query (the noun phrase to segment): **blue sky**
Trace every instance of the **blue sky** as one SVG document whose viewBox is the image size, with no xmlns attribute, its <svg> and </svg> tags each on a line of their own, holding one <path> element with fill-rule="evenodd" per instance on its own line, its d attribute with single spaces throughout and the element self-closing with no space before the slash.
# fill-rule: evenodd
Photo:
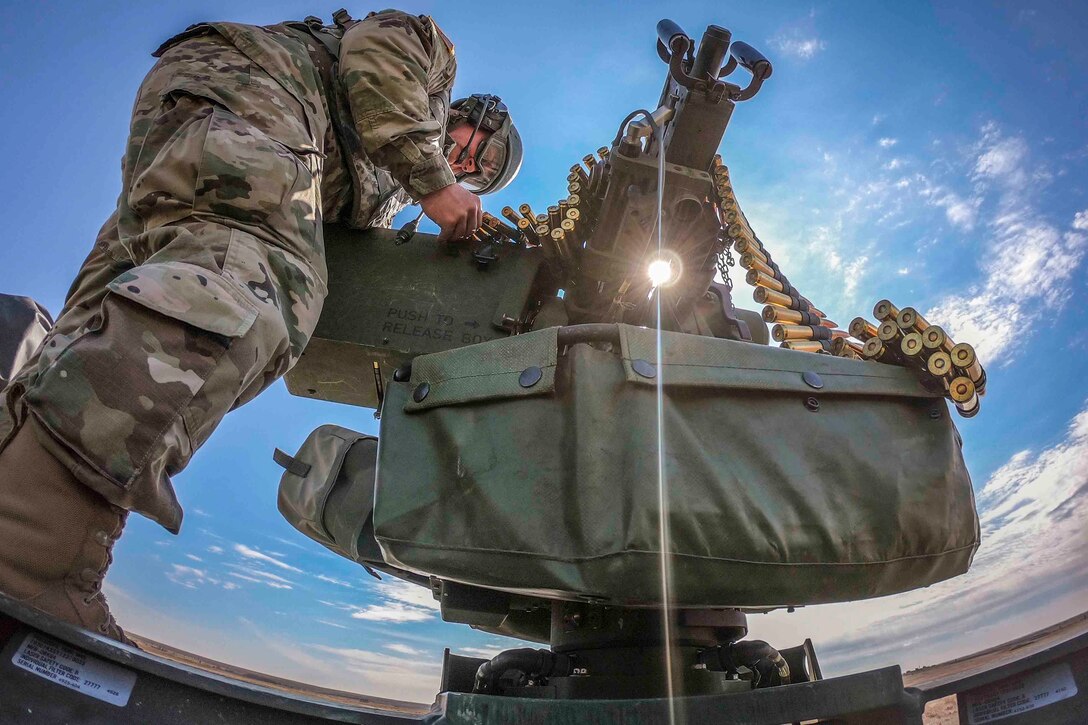
<svg viewBox="0 0 1088 725">
<path fill-rule="evenodd" d="M 829 674 L 895 663 L 917 667 L 998 643 L 1088 609 L 1088 324 L 1084 317 L 1088 244 L 1088 49 L 1080 34 L 1088 22 L 1088 6 L 1075 3 L 691 3 L 670 5 L 670 15 L 694 36 L 713 21 L 765 52 L 776 69 L 756 99 L 738 106 L 722 147 L 741 205 L 794 284 L 839 322 L 869 312 L 881 296 L 918 308 L 979 349 L 990 375 L 981 415 L 959 423 L 982 517 L 984 541 L 971 572 L 956 580 L 897 597 L 750 617 L 753 634 L 787 647 L 811 635 Z M 122 624 L 147 636 L 233 663 L 324 685 L 425 702 L 433 696 L 443 645 L 478 654 L 511 644 L 440 620 L 426 592 L 374 579 L 296 533 L 275 510 L 279 470 L 269 457 L 274 446 L 293 450 L 313 427 L 329 422 L 376 433 L 371 411 L 290 397 L 279 383 L 249 406 L 232 414 L 175 483 L 188 515 L 178 538 L 135 516 L 119 546 L 107 589 Z M 72 277 L 119 192 L 119 163 L 134 93 L 160 41 L 195 21 L 213 19 L 266 23 L 333 11 L 336 4 L 197 2 L 12 3 L 0 32 L 0 213 L 6 221 L 0 247 L 0 291 L 34 296 L 56 314 Z M 526 162 L 517 183 L 484 203 L 492 211 L 525 201 L 541 208 L 564 193 L 569 164 L 608 141 L 626 112 L 656 102 L 665 69 L 652 49 L 660 3 L 404 3 L 405 10 L 433 14 L 459 48 L 458 92 L 491 90 L 508 101 L 527 145 Z"/>
</svg>

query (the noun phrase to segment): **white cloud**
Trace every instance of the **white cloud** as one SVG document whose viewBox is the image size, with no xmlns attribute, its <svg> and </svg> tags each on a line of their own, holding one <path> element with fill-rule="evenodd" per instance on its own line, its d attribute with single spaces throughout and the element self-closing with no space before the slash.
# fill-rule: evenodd
<svg viewBox="0 0 1088 725">
<path fill-rule="evenodd" d="M 316 577 L 319 580 L 347 588 L 354 588 L 352 584 L 336 578 L 323 574 L 317 574 Z"/>
<path fill-rule="evenodd" d="M 898 143 L 898 139 L 889 137 L 884 137 L 879 139 L 878 143 L 881 148 L 889 148 L 894 146 Z"/>
<path fill-rule="evenodd" d="M 966 291 L 943 298 L 926 313 L 930 320 L 945 327 L 956 340 L 972 342 L 984 363 L 1010 357 L 1014 340 L 1044 315 L 1061 309 L 1085 253 L 1088 237 L 1078 232 L 1068 231 L 1064 233 L 1036 216 L 1032 210 L 1020 208 L 1007 213 L 990 223 L 994 236 L 990 250 L 984 250 L 984 279 L 979 285 Z"/>
<path fill-rule="evenodd" d="M 457 649 L 456 654 L 460 654 L 480 658 L 491 659 L 503 651 L 503 647 L 462 647 Z"/>
<path fill-rule="evenodd" d="M 1061 441 L 1039 451 L 1019 451 L 990 476 L 977 495 L 982 533 L 981 545 L 967 574 L 923 589 L 868 601 L 803 608 L 792 614 L 781 613 L 749 618 L 753 637 L 789 645 L 796 639 L 819 634 L 817 649 L 825 668 L 837 674 L 896 663 L 907 669 L 944 661 L 1008 641 L 1064 619 L 1088 607 L 1088 558 L 1083 555 L 1088 543 L 1088 401 L 1070 422 Z"/>
<path fill-rule="evenodd" d="M 172 564 L 170 570 L 166 575 L 169 580 L 186 588 L 194 589 L 208 581 L 207 575 L 205 570 L 178 564 Z"/>
<path fill-rule="evenodd" d="M 356 679 L 358 683 L 354 688 L 386 696 L 401 697 L 419 702 L 428 702 L 433 700 L 439 686 L 440 664 L 434 657 L 423 658 L 417 655 L 404 657 L 352 648 L 314 645 L 309 648 L 319 654 L 322 669 L 335 669 Z"/>
<path fill-rule="evenodd" d="M 290 565 L 258 550 L 239 543 L 233 546 L 234 551 L 245 558 L 263 562 L 292 572 L 301 573 L 300 569 Z"/>
<path fill-rule="evenodd" d="M 224 552 L 223 548 L 215 545 L 207 547 L 207 551 L 214 554 L 221 554 Z"/>
<path fill-rule="evenodd" d="M 803 60 L 809 60 L 826 47 L 825 42 L 816 36 L 805 36 L 798 32 L 792 31 L 787 33 L 781 33 L 767 41 L 771 46 L 782 54 L 790 56 Z"/>
<path fill-rule="evenodd" d="M 856 296 L 859 284 L 866 271 L 869 260 L 868 256 L 863 255 L 856 258 L 844 267 L 844 278 L 843 291 L 844 297 L 848 300 L 853 300 Z"/>
<path fill-rule="evenodd" d="M 1088 209 L 1075 214 L 1073 223 L 1072 225 L 1075 230 L 1088 231 Z"/>
<path fill-rule="evenodd" d="M 400 623 L 426 621 L 432 618 L 433 613 L 426 610 L 393 602 L 383 604 L 371 605 L 357 610 L 350 615 L 354 619 Z"/>
<path fill-rule="evenodd" d="M 336 628 L 343 629 L 349 629 L 347 626 L 327 620 L 323 619 L 316 619 L 315 622 Z"/>
<path fill-rule="evenodd" d="M 227 564 L 226 566 L 232 570 L 228 575 L 240 580 L 260 584 L 276 589 L 293 589 L 294 582 L 293 582 L 273 573 L 267 572 L 255 567 L 248 567 L 237 564 Z"/>
<path fill-rule="evenodd" d="M 204 560 L 201 558 L 193 554 L 186 554 L 186 558 L 196 562 L 201 562 Z"/>
<path fill-rule="evenodd" d="M 889 171 L 898 169 L 902 167 L 903 161 L 897 157 L 892 159 L 883 166 L 884 169 Z"/>
<path fill-rule="evenodd" d="M 1027 155 L 1027 143 L 1020 137 L 1004 138 L 995 138 L 991 135 L 992 142 L 986 146 L 976 160 L 975 171 L 976 176 L 994 178 L 1016 183 L 1020 183 L 1024 177 L 1022 165 Z M 982 142 L 986 144 L 986 136 Z"/>
<path fill-rule="evenodd" d="M 436 611 L 440 609 L 439 603 L 435 601 L 429 589 L 400 579 L 387 579 L 377 584 L 375 590 L 381 602 L 363 607 L 355 607 L 351 615 L 353 619 L 402 623 L 427 621 L 433 618 Z"/>
<path fill-rule="evenodd" d="M 897 269 L 896 273 L 900 276 L 904 276 L 909 274 L 911 270 L 910 267 L 904 267 Z"/>
<path fill-rule="evenodd" d="M 390 643 L 383 646 L 386 647 L 385 648 L 397 653 L 412 656 L 422 656 L 427 654 L 421 650 L 417 649 L 401 643 Z"/>
</svg>

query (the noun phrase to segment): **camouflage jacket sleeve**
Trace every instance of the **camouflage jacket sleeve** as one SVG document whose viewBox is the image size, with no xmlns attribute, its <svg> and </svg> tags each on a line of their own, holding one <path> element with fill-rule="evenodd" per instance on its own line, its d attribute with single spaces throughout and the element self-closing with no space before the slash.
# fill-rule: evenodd
<svg viewBox="0 0 1088 725">
<path fill-rule="evenodd" d="M 365 151 L 376 165 L 387 170 L 416 199 L 454 183 L 455 179 L 443 152 L 444 129 L 456 64 L 452 45 L 429 18 L 389 10 L 372 14 L 345 32 L 340 49 L 340 75 L 355 126 Z"/>
</svg>

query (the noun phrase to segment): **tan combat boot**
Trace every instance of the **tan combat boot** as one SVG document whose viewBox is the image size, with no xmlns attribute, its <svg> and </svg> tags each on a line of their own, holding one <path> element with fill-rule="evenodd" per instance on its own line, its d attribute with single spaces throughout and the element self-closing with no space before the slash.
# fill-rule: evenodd
<svg viewBox="0 0 1088 725">
<path fill-rule="evenodd" d="M 112 547 L 122 531 L 127 512 L 110 504 L 98 494 L 78 481 L 60 462 L 40 445 L 36 435 L 46 435 L 31 416 L 0 454 L 0 590 L 8 596 L 39 609 L 59 619 L 123 642 L 129 643 L 110 613 L 101 589 L 103 577 L 112 560 Z"/>
</svg>

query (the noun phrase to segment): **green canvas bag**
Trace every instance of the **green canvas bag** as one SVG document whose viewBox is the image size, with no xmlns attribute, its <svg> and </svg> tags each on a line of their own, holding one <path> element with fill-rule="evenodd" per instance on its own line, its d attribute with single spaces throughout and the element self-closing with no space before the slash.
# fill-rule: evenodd
<svg viewBox="0 0 1088 725">
<path fill-rule="evenodd" d="M 293 457 L 276 448 L 274 460 L 285 468 L 279 487 L 278 506 L 281 513 L 295 528 L 337 554 L 361 563 L 382 563 L 382 558 L 372 534 L 372 517 L 377 438 L 334 425 L 322 425 L 311 433 Z"/>
<path fill-rule="evenodd" d="M 676 333 L 663 333 L 663 363 L 657 361 L 654 331 L 618 324 L 553 328 L 416 358 L 409 380 L 392 382 L 383 407 L 373 529 L 386 563 L 420 574 L 532 596 L 601 601 L 627 606 L 655 606 L 661 602 L 656 382 L 660 375 L 664 386 L 664 461 L 673 603 L 681 607 L 801 605 L 875 597 L 922 587 L 967 571 L 980 539 L 971 483 L 961 455 L 961 440 L 942 398 L 899 367 Z"/>
</svg>

